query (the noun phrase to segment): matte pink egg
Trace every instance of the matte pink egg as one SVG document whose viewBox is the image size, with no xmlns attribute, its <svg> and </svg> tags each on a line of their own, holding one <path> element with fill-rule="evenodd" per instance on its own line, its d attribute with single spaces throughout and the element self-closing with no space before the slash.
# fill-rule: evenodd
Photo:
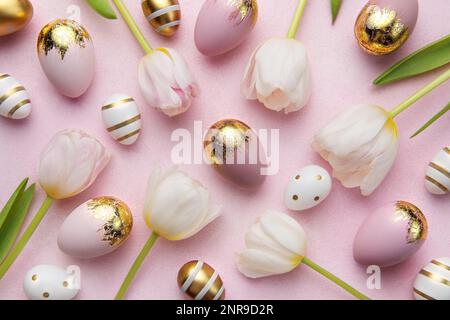
<svg viewBox="0 0 450 320">
<path fill-rule="evenodd" d="M 216 56 L 227 52 L 239 46 L 248 36 L 253 29 L 256 23 L 258 14 L 258 8 L 256 0 L 206 0 L 201 9 L 198 16 L 195 28 L 195 43 L 199 51 L 203 54 L 209 56 Z"/>
<path fill-rule="evenodd" d="M 92 258 L 104 255 L 113 251 L 125 242 L 131 231 L 133 220 L 130 210 L 125 203 L 118 199 L 113 197 L 99 197 L 90 200 L 82 204 L 73 211 L 66 219 L 62 225 L 58 233 L 57 242 L 60 249 L 65 253 L 71 256 L 79 258 Z"/>
<path fill-rule="evenodd" d="M 81 96 L 88 88 L 93 80 L 95 63 L 94 49 L 92 41 L 90 36 L 84 27 L 74 20 L 62 19 L 57 19 L 44 26 L 39 34 L 37 46 L 38 55 L 41 66 L 48 79 L 61 94 L 73 98 Z"/>
<path fill-rule="evenodd" d="M 403 201 L 396 201 L 398 202 L 386 205 L 378 209 L 368 216 L 360 227 L 354 240 L 353 250 L 354 258 L 357 262 L 366 265 L 376 265 L 382 267 L 387 267 L 395 265 L 402 262 L 412 256 L 423 244 L 427 236 L 428 227 L 426 219 L 421 210 L 409 202 Z"/>
</svg>

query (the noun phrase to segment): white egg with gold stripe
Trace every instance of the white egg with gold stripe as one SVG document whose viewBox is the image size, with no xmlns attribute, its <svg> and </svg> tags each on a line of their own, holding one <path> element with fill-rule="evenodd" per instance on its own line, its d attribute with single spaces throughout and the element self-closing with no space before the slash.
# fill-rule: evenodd
<svg viewBox="0 0 450 320">
<path fill-rule="evenodd" d="M 450 258 L 446 257 L 434 259 L 423 268 L 419 272 L 414 283 L 413 290 L 413 294 L 416 300 L 450 300 Z"/>
<path fill-rule="evenodd" d="M 429 164 L 427 170 L 425 180 L 425 185 L 427 190 L 431 193 L 438 195 L 448 194 L 450 191 L 450 145 L 440 150 Z"/>
<path fill-rule="evenodd" d="M 114 94 L 105 101 L 102 107 L 102 118 L 107 131 L 118 142 L 125 145 L 130 145 L 137 141 L 140 134 L 141 126 L 141 115 L 138 107 L 133 98 L 125 94 Z"/>
<path fill-rule="evenodd" d="M 180 6 L 177 0 L 142 0 L 142 4 L 141 2 L 143 12 L 146 18 L 154 30 L 161 35 L 168 37 L 173 36 L 177 30 L 180 24 L 181 19 L 181 15 Z"/>
<path fill-rule="evenodd" d="M 25 88 L 13 77 L 7 74 L 0 73 L 0 115 L 7 118 L 16 119 L 21 119 L 25 118 L 29 116 L 31 112 L 31 102 L 27 92 Z"/>
<path fill-rule="evenodd" d="M 223 300 L 225 297 L 225 289 L 220 275 L 208 264 L 200 260 L 193 260 L 183 265 L 179 271 L 177 279 L 178 285 L 182 291 L 195 300 Z"/>
</svg>

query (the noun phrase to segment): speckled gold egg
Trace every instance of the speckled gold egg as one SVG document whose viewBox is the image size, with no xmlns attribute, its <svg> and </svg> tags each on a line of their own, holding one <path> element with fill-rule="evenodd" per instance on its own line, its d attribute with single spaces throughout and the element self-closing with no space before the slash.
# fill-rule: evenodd
<svg viewBox="0 0 450 320">
<path fill-rule="evenodd" d="M 229 180 L 243 187 L 254 187 L 263 183 L 266 176 L 261 173 L 266 161 L 265 149 L 260 143 L 258 136 L 248 125 L 241 121 L 234 119 L 223 119 L 213 124 L 206 133 L 204 140 L 204 149 L 207 160 L 220 174 Z"/>
<path fill-rule="evenodd" d="M 382 55 L 390 53 L 396 50 L 402 46 L 408 38 L 413 30 L 417 20 L 418 12 L 418 4 L 417 0 L 370 0 L 362 9 L 357 18 L 354 29 L 355 36 L 360 46 L 367 52 L 374 55 Z"/>
<path fill-rule="evenodd" d="M 200 260 L 193 260 L 183 265 L 179 271 L 177 279 L 178 285 L 182 291 L 195 300 L 223 300 L 225 297 L 225 289 L 220 276 L 210 265 Z"/>
<path fill-rule="evenodd" d="M 80 258 L 92 258 L 104 255 L 113 251 L 126 241 L 130 234 L 133 223 L 133 219 L 131 211 L 125 203 L 117 198 L 106 196 L 102 196 L 90 200 L 82 204 L 73 211 L 66 219 L 59 230 L 57 240 L 59 248 L 68 255 Z"/>
<path fill-rule="evenodd" d="M 28 24 L 31 19 L 33 15 L 33 8 L 31 4 L 28 0 L 0 0 L 0 36 L 11 34 L 20 30 Z"/>
<path fill-rule="evenodd" d="M 142 9 L 145 16 L 151 26 L 155 31 L 163 36 L 169 37 L 174 35 L 178 29 L 180 24 L 181 16 L 180 6 L 177 0 L 142 0 Z"/>
</svg>

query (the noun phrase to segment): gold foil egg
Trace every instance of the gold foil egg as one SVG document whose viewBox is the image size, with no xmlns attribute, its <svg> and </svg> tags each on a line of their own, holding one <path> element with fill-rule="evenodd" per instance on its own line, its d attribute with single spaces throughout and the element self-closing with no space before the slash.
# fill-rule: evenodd
<svg viewBox="0 0 450 320">
<path fill-rule="evenodd" d="M 193 260 L 183 265 L 179 271 L 177 279 L 178 285 L 182 291 L 195 300 L 223 300 L 225 297 L 225 289 L 220 276 L 210 265 L 200 260 Z"/>
<path fill-rule="evenodd" d="M 113 251 L 126 241 L 130 234 L 133 223 L 133 218 L 130 210 L 124 202 L 116 198 L 107 196 L 102 196 L 90 200 L 82 204 L 73 211 L 66 219 L 59 230 L 57 240 L 59 248 L 68 255 L 80 258 L 92 258 L 104 255 Z"/>
<path fill-rule="evenodd" d="M 95 68 L 95 58 L 93 42 L 87 30 L 81 24 L 74 20 L 66 19 L 57 19 L 45 25 L 41 30 L 38 36 L 37 47 L 37 53 L 42 69 L 49 80 L 60 93 L 68 97 L 75 98 L 81 96 L 89 87 L 93 80 Z"/>
<path fill-rule="evenodd" d="M 408 38 L 413 30 L 417 20 L 418 12 L 418 4 L 417 0 L 370 0 L 362 9 L 357 18 L 354 29 L 355 36 L 360 46 L 367 52 L 374 55 L 382 55 L 390 53 L 396 50 L 402 46 Z"/>
<path fill-rule="evenodd" d="M 0 36 L 4 36 L 16 32 L 20 30 L 28 24 L 31 19 L 33 15 L 33 8 L 31 4 L 28 0 L 0 0 Z"/>
<path fill-rule="evenodd" d="M 153 29 L 158 33 L 165 37 L 169 37 L 173 36 L 178 29 L 180 24 L 181 16 L 180 6 L 177 0 L 142 0 L 142 9 L 145 16 L 148 21 Z"/>
<path fill-rule="evenodd" d="M 262 184 L 265 180 L 265 175 L 261 174 L 266 162 L 265 148 L 261 145 L 257 135 L 248 125 L 241 121 L 234 119 L 223 119 L 213 124 L 206 133 L 203 144 L 207 160 L 221 175 L 241 186 L 248 187 L 254 187 Z"/>
</svg>

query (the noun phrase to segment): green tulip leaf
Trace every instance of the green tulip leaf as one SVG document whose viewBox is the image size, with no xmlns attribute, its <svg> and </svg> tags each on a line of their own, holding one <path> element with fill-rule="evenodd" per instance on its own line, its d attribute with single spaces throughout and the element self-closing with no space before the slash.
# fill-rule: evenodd
<svg viewBox="0 0 450 320">
<path fill-rule="evenodd" d="M 0 213 L 0 230 L 6 220 L 6 219 L 10 213 L 13 206 L 16 201 L 22 194 L 28 182 L 28 178 L 25 178 L 19 185 L 9 199 L 6 204 L 3 208 Z"/>
<path fill-rule="evenodd" d="M 87 3 L 98 13 L 102 16 L 108 19 L 117 19 L 117 17 L 114 11 L 109 3 L 109 0 L 86 0 Z"/>
<path fill-rule="evenodd" d="M 440 118 L 450 110 L 450 101 L 444 108 L 435 115 L 428 121 L 418 130 L 409 138 L 413 138 L 415 137 L 424 131 L 436 121 Z"/>
<path fill-rule="evenodd" d="M 15 202 L 11 209 L 10 213 L 6 219 L 4 224 L 0 230 L 0 263 L 2 262 L 9 252 L 17 237 L 21 229 L 30 207 L 35 191 L 35 184 L 33 184 L 20 195 Z"/>
<path fill-rule="evenodd" d="M 430 71 L 440 67 L 450 62 L 450 34 L 442 38 L 414 52 L 392 66 L 375 79 L 373 83 L 376 85 L 382 85 L 394 82 Z"/>
<path fill-rule="evenodd" d="M 342 0 L 331 0 L 331 4 L 332 18 L 332 23 L 334 23 L 336 19 L 340 9 L 342 2 Z"/>
</svg>

